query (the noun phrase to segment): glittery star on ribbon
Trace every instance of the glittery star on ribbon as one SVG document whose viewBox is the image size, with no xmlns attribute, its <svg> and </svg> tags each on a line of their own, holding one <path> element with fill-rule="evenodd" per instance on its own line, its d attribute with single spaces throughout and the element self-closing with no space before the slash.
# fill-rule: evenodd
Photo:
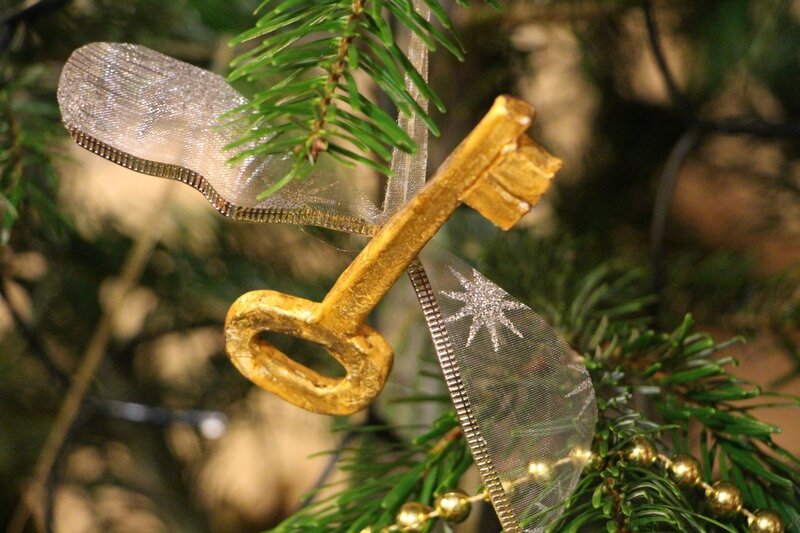
<svg viewBox="0 0 800 533">
<path fill-rule="evenodd" d="M 480 328 L 485 326 L 490 335 L 494 351 L 498 351 L 500 347 L 500 342 L 497 328 L 498 324 L 504 326 L 522 339 L 522 334 L 505 314 L 505 310 L 527 309 L 525 305 L 519 302 L 507 299 L 508 295 L 504 290 L 484 277 L 477 270 L 472 269 L 473 280 L 469 280 L 459 272 L 451 267 L 449 267 L 452 273 L 460 282 L 463 292 L 447 291 L 441 291 L 446 297 L 463 302 L 464 306 L 455 314 L 446 318 L 445 322 L 454 322 L 466 317 L 471 317 L 472 319 L 466 346 L 470 345 Z"/>
</svg>

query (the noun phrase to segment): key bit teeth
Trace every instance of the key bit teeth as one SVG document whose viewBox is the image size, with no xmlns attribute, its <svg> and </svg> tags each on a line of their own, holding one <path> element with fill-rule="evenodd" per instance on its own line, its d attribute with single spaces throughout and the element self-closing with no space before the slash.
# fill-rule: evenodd
<svg viewBox="0 0 800 533">
<path fill-rule="evenodd" d="M 517 148 L 506 153 L 502 158 L 490 167 L 489 172 L 501 186 L 505 187 L 511 193 L 534 205 L 535 205 L 549 186 L 556 173 L 562 168 L 563 162 L 548 152 L 527 135 L 523 135 L 518 141 Z"/>
<path fill-rule="evenodd" d="M 465 203 L 477 211 L 483 216 L 502 229 L 507 230 L 514 226 L 520 218 L 530 211 L 532 205 L 520 198 L 512 194 L 495 180 L 491 175 L 486 175 L 466 191 L 462 199 Z"/>
<path fill-rule="evenodd" d="M 562 161 L 550 154 L 527 135 L 522 135 L 518 141 L 516 147 L 505 152 L 462 196 L 462 201 L 504 230 L 510 229 L 534 206 L 549 187 L 553 178 L 563 165 Z"/>
</svg>

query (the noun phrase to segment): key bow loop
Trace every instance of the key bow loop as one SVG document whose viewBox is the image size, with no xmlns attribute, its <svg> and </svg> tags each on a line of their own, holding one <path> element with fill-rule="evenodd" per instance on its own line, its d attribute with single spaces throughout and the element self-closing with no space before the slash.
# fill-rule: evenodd
<svg viewBox="0 0 800 533">
<path fill-rule="evenodd" d="M 365 324 L 360 324 L 352 333 L 344 335 L 336 326 L 318 319 L 316 312 L 321 304 L 268 289 L 244 293 L 230 308 L 226 319 L 225 334 L 226 348 L 232 363 L 241 373 L 260 387 L 276 394 L 296 405 L 313 412 L 335 415 L 346 415 L 364 409 L 382 389 L 392 368 L 393 350 L 379 333 Z M 346 370 L 344 378 L 334 378 L 323 375 L 295 361 L 260 337 L 265 330 L 304 339 L 323 346 Z"/>
</svg>

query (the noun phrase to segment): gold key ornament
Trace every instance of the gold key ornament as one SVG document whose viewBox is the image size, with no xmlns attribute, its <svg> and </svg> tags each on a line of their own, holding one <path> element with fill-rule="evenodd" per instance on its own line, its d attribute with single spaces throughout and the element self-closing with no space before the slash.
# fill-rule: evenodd
<svg viewBox="0 0 800 533">
<path fill-rule="evenodd" d="M 239 371 L 258 386 L 310 411 L 335 415 L 351 414 L 365 408 L 383 388 L 392 366 L 393 351 L 383 336 L 365 323 L 366 318 L 417 255 L 461 203 L 466 203 L 502 229 L 509 229 L 538 202 L 562 164 L 525 134 L 536 113 L 527 102 L 501 95 L 481 121 L 453 152 L 426 186 L 386 223 L 341 275 L 321 303 L 269 290 L 252 291 L 241 296 L 230 308 L 226 319 L 225 338 L 228 356 Z M 266 331 L 281 333 L 314 342 L 324 347 L 345 369 L 346 375 L 340 379 L 325 376 L 293 360 L 260 337 Z"/>
<path fill-rule="evenodd" d="M 560 509 L 584 466 L 576 452 L 590 448 L 597 413 L 591 381 L 580 358 L 541 317 L 472 268 L 452 258 L 430 258 L 427 271 L 415 257 L 457 207 L 465 202 L 505 230 L 513 226 L 539 199 L 562 164 L 524 134 L 533 121 L 533 108 L 518 100 L 502 96 L 424 188 L 427 131 L 418 116 L 400 117 L 398 124 L 421 148 L 416 156 L 396 152 L 381 212 L 345 182 L 323 172 L 312 173 L 303 182 L 291 183 L 267 199 L 257 194 L 286 174 L 291 157 L 249 157 L 232 166 L 221 156 L 226 146 L 247 134 L 247 123 L 219 121 L 248 101 L 222 78 L 139 45 L 120 43 L 90 43 L 75 51 L 61 73 L 58 94 L 62 119 L 78 145 L 105 159 L 139 173 L 179 181 L 197 189 L 221 215 L 237 221 L 312 225 L 375 237 L 345 271 L 320 304 L 274 291 L 256 291 L 243 295 L 229 310 L 225 331 L 228 354 L 236 367 L 250 380 L 300 406 L 322 413 L 347 414 L 363 408 L 381 391 L 392 366 L 392 349 L 381 335 L 363 322 L 406 267 L 424 316 L 466 442 L 505 532 L 514 533 L 543 529 L 557 517 L 557 512 L 542 514 L 541 509 Z M 264 340 L 265 331 L 297 336 L 323 346 L 347 371 L 341 380 L 322 375 L 296 362 Z M 409 56 L 424 75 L 425 45 L 412 39 Z M 530 478 L 531 464 L 551 467 L 546 486 Z"/>
</svg>

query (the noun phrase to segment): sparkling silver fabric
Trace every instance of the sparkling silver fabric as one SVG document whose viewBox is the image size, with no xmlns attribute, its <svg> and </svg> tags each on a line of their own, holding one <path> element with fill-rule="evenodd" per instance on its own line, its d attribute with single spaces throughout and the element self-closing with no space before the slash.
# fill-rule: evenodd
<svg viewBox="0 0 800 533">
<path fill-rule="evenodd" d="M 590 449 L 597 415 L 593 385 L 581 359 L 544 319 L 471 267 L 441 252 L 422 254 L 429 281 L 429 296 L 419 289 L 413 271 L 411 277 L 424 308 L 432 295 L 441 317 L 438 324 L 426 314 L 443 370 L 473 454 L 506 531 L 538 532 L 561 514 L 561 505 L 575 487 Z"/>
<path fill-rule="evenodd" d="M 222 199 L 237 207 L 255 209 L 316 210 L 359 218 L 369 222 L 378 219 L 378 210 L 345 179 L 336 180 L 320 169 L 302 182 L 295 182 L 263 200 L 257 200 L 256 196 L 286 174 L 291 164 L 289 157 L 250 157 L 235 165 L 228 162 L 235 152 L 224 148 L 243 136 L 249 127 L 244 121 L 236 122 L 220 117 L 246 103 L 246 99 L 236 91 L 220 76 L 138 45 L 119 43 L 92 43 L 75 50 L 63 69 L 58 90 L 58 98 L 63 121 L 69 129 L 89 136 L 121 152 L 142 160 L 188 169 L 199 174 Z M 212 203 L 218 202 L 216 196 L 205 194 Z M 237 213 L 236 209 L 228 209 L 222 214 Z"/>
<path fill-rule="evenodd" d="M 561 513 L 561 505 L 575 487 L 587 456 L 580 451 L 590 450 L 596 419 L 596 407 L 592 382 L 579 357 L 542 318 L 471 267 L 441 251 L 423 254 L 423 261 L 412 264 L 408 272 L 424 313 L 447 384 L 473 457 L 506 533 L 541 531 Z M 395 149 L 392 162 L 393 177 L 387 182 L 384 220 L 400 209 L 423 185 L 426 177 L 428 129 L 418 115 L 407 118 L 401 114 L 397 122 L 419 146 L 417 154 L 411 155 Z M 423 78 L 427 79 L 427 50 L 421 40 L 412 35 L 407 54 Z M 419 13 L 427 18 L 430 14 L 426 4 L 418 0 L 414 3 Z M 528 470 L 532 464 L 548 475 L 533 477 Z M 406 79 L 406 87 L 418 99 L 419 94 L 411 81 Z"/>
<path fill-rule="evenodd" d="M 428 127 L 416 113 L 409 117 L 400 113 L 397 120 L 398 124 L 417 145 L 417 153 L 409 154 L 397 148 L 393 150 L 391 167 L 393 175 L 387 180 L 382 220 L 387 220 L 407 203 L 425 183 L 427 175 L 428 147 Z M 410 62 L 424 80 L 428 80 L 428 50 L 424 42 L 417 34 L 412 32 L 410 37 L 407 53 Z M 428 104 L 410 78 L 406 75 L 405 84 L 410 94 L 425 112 L 428 108 Z M 426 20 L 430 20 L 430 9 L 423 1 L 415 1 L 417 12 Z"/>
</svg>

